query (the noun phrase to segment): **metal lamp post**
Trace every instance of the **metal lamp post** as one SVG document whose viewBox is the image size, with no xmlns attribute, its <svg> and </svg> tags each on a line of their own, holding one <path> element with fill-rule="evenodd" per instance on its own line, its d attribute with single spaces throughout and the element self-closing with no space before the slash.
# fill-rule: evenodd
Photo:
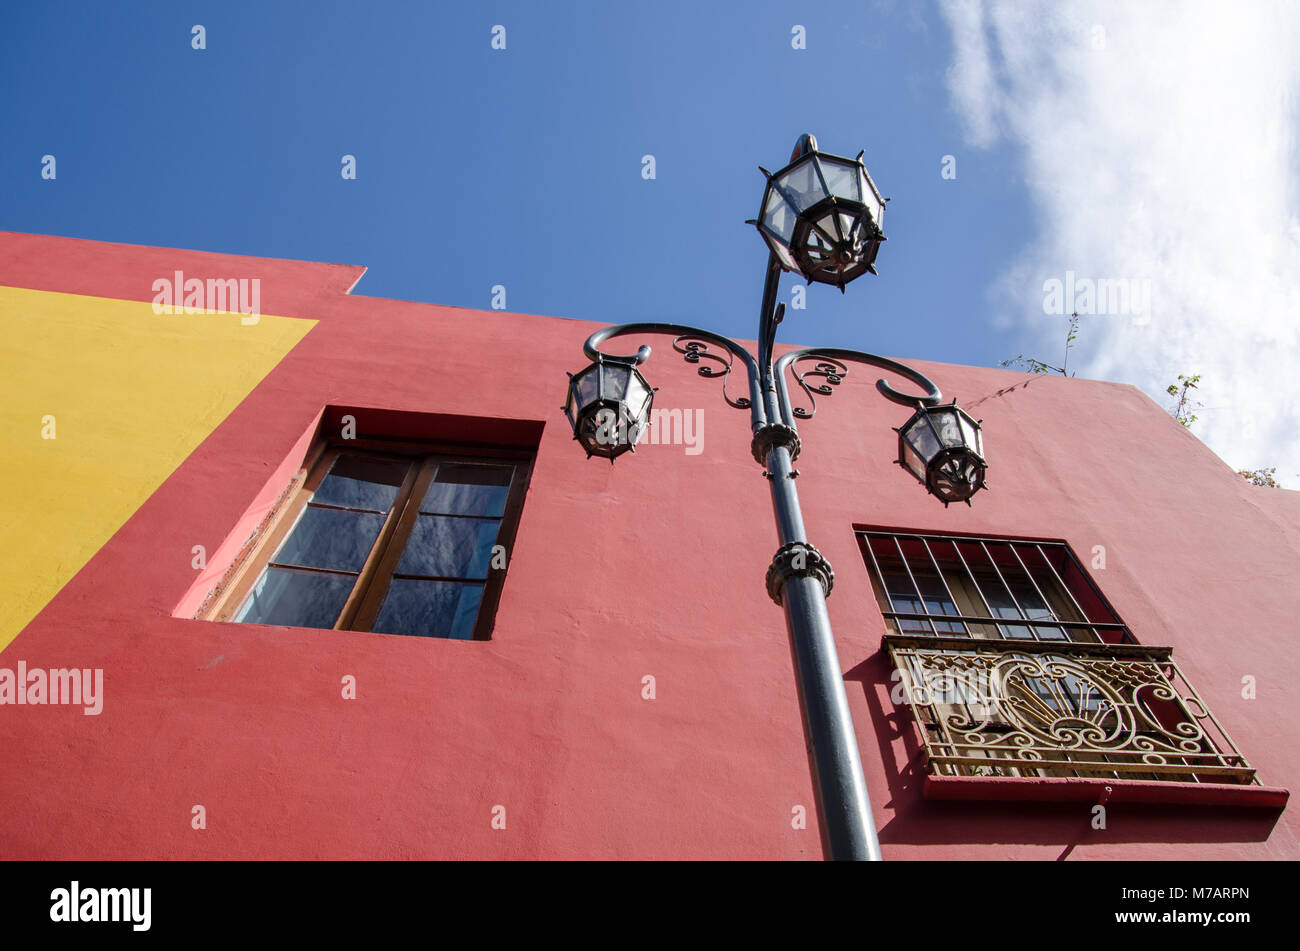
<svg viewBox="0 0 1300 951">
<path fill-rule="evenodd" d="M 612 459 L 633 448 L 648 421 L 654 392 L 636 368 L 650 358 L 650 346 L 641 346 L 634 356 L 602 354 L 600 344 L 613 337 L 647 334 L 674 335 L 673 348 L 699 367 L 701 377 L 723 377 L 723 396 L 730 406 L 751 411 L 752 453 L 769 482 L 780 545 L 766 574 L 767 592 L 785 612 L 825 856 L 837 860 L 880 860 L 880 851 L 826 604 L 835 577 L 830 564 L 807 539 L 794 480 L 801 446 L 795 422 L 815 413 L 815 393 L 826 395 L 849 373 L 844 360 L 871 365 L 902 376 L 925 391 L 919 396 L 906 396 L 881 379 L 875 385 L 886 398 L 917 411 L 899 430 L 899 463 L 945 503 L 967 500 L 986 483 L 980 424 L 954 405 L 942 406 L 940 390 L 918 370 L 873 354 L 837 348 L 813 348 L 790 352 L 773 363 L 774 338 L 785 309 L 776 299 L 781 270 L 799 272 L 806 280 L 840 287 L 874 268 L 885 204 L 858 155 L 854 160 L 819 152 L 813 135 L 801 136 L 787 166 L 774 174 L 762 170 L 768 182 L 755 225 L 770 248 L 759 325 L 757 358 L 735 341 L 709 331 L 670 323 L 642 322 L 607 327 L 589 336 L 583 348 L 592 365 L 571 376 L 566 411 L 576 438 L 589 454 Z M 731 397 L 725 387 L 735 357 L 745 365 L 749 397 Z M 785 377 L 788 368 L 814 408 L 792 407 Z M 816 361 L 801 373 L 796 365 Z M 709 351 L 711 343 L 727 354 Z"/>
</svg>

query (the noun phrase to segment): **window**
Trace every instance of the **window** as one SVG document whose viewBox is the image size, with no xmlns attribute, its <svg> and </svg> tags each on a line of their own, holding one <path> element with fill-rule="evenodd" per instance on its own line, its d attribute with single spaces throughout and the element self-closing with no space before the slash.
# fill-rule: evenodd
<svg viewBox="0 0 1300 951">
<path fill-rule="evenodd" d="M 954 536 L 910 535 L 865 531 L 858 536 L 881 609 L 893 633 L 947 635 L 987 639 L 1023 639 L 1060 642 L 1125 643 L 1134 640 L 1065 544 L 1059 542 L 1023 541 Z"/>
<path fill-rule="evenodd" d="M 203 615 L 215 620 L 464 639 L 489 637 L 530 470 L 532 453 L 517 451 L 367 443 L 364 448 L 341 445 L 318 447 L 316 459 L 301 471 L 299 480 Z"/>
<path fill-rule="evenodd" d="M 925 745 L 932 777 L 1053 777 L 1245 784 L 1259 783 L 1248 764 L 1172 660 L 1172 648 L 1140 645 L 1063 542 L 862 530 L 857 537 L 888 632 L 885 641 Z"/>
</svg>

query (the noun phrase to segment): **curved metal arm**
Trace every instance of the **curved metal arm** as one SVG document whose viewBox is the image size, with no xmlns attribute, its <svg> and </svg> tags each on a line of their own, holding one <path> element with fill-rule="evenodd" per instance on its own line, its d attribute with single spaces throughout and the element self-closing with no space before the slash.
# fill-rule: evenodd
<svg viewBox="0 0 1300 951">
<path fill-rule="evenodd" d="M 688 362 L 697 363 L 704 357 L 725 363 L 725 369 L 716 369 L 705 364 L 699 367 L 699 375 L 707 377 L 722 377 L 724 398 L 733 407 L 750 409 L 753 429 L 757 430 L 767 424 L 767 415 L 763 406 L 759 366 L 753 355 L 738 343 L 720 334 L 683 325 L 654 322 L 641 322 L 610 326 L 595 332 L 583 344 L 584 353 L 593 361 L 603 358 L 641 364 L 650 358 L 651 348 L 647 345 L 640 346 L 634 356 L 620 356 L 604 353 L 599 350 L 600 343 L 615 337 L 637 334 L 674 334 L 674 347 Z M 715 344 L 741 359 L 746 369 L 749 397 L 732 399 L 726 392 L 726 380 L 732 369 L 732 362 L 707 351 L 707 343 Z M 677 346 L 684 341 L 685 346 Z"/>
<path fill-rule="evenodd" d="M 918 405 L 936 405 L 943 399 L 939 388 L 921 372 L 898 362 L 872 354 L 854 350 L 835 348 L 811 348 L 789 352 L 777 361 L 774 375 L 783 422 L 795 428 L 795 420 L 811 418 L 815 413 L 814 391 L 827 396 L 849 371 L 842 361 L 851 361 L 870 365 L 903 376 L 926 391 L 923 395 L 910 396 L 897 390 L 883 379 L 877 380 L 876 386 L 880 393 L 895 403 L 911 407 Z M 785 378 L 785 369 L 804 359 L 816 359 L 820 361 L 815 367 L 801 374 L 796 370 L 793 376 L 814 404 L 810 411 L 798 406 L 792 410 Z M 810 386 L 804 379 L 808 376 L 820 376 L 827 381 L 819 385 Z"/>
</svg>

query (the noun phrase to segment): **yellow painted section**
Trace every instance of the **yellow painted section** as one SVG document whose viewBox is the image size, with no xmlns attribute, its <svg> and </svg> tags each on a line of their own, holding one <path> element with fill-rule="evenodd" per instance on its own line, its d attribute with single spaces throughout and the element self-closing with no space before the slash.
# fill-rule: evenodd
<svg viewBox="0 0 1300 951">
<path fill-rule="evenodd" d="M 253 324 L 242 323 L 240 314 L 156 315 L 150 302 L 136 302 L 0 286 L 0 537 L 0 651 L 5 647 L 211 432 L 314 326 L 316 321 L 263 315 Z"/>
</svg>

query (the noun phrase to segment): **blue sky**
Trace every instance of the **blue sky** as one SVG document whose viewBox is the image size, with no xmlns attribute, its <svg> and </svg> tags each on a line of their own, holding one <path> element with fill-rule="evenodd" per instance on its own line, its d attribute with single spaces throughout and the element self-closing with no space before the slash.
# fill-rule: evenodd
<svg viewBox="0 0 1300 951">
<path fill-rule="evenodd" d="M 988 366 L 1024 351 L 1058 362 L 1065 319 L 1042 313 L 1043 280 L 1077 274 L 1152 280 L 1168 314 L 1188 309 L 1165 291 L 1198 250 L 1188 222 L 1198 209 L 1157 175 L 1135 176 L 1129 113 L 1147 116 L 1146 140 L 1187 130 L 1158 128 L 1170 102 L 1191 94 L 1182 57 L 1200 36 L 1169 36 L 1170 13 L 1134 13 L 1124 4 L 837 3 L 696 3 L 7 3 L 0 15 L 0 228 L 101 240 L 368 265 L 356 293 L 487 309 L 493 285 L 505 285 L 508 310 L 612 322 L 652 318 L 700 325 L 746 339 L 754 337 L 766 249 L 744 220 L 756 215 L 764 184 L 756 166 L 781 167 L 800 132 L 815 132 L 823 149 L 864 158 L 890 205 L 878 270 L 847 288 L 813 287 L 806 310 L 789 312 L 781 340 Z M 1236 467 L 1277 464 L 1284 483 L 1300 458 L 1267 456 L 1272 430 L 1243 437 L 1231 424 L 1252 398 L 1226 384 L 1243 370 L 1222 360 L 1214 319 L 1159 318 L 1153 324 L 1103 316 L 1085 324 L 1074 359 L 1081 373 L 1135 383 L 1155 395 L 1180 371 L 1206 374 L 1202 436 Z M 1293 317 L 1295 206 L 1294 98 L 1257 117 L 1285 130 L 1261 176 L 1281 197 L 1272 257 L 1292 273 L 1287 291 L 1262 303 L 1271 320 L 1256 347 L 1296 355 Z M 1215 51 L 1293 89 L 1294 18 L 1280 9 L 1233 33 L 1208 6 L 1203 33 Z M 1100 236 L 1137 232 L 1140 249 L 1175 238 L 1146 258 Z M 1248 46 L 1260 36 L 1273 36 L 1277 63 Z M 57 180 L 41 180 L 42 155 L 57 157 Z M 356 156 L 357 180 L 340 177 L 342 155 Z M 191 49 L 192 25 L 206 27 L 206 50 Z M 491 49 L 493 25 L 506 27 L 506 50 Z M 644 154 L 655 156 L 656 178 L 641 178 Z M 806 49 L 792 49 L 793 26 L 805 27 Z M 956 179 L 941 176 L 944 155 L 956 158 Z M 1133 225 L 1134 194 L 1148 219 Z M 1293 393 L 1283 408 L 1298 419 Z"/>
</svg>

